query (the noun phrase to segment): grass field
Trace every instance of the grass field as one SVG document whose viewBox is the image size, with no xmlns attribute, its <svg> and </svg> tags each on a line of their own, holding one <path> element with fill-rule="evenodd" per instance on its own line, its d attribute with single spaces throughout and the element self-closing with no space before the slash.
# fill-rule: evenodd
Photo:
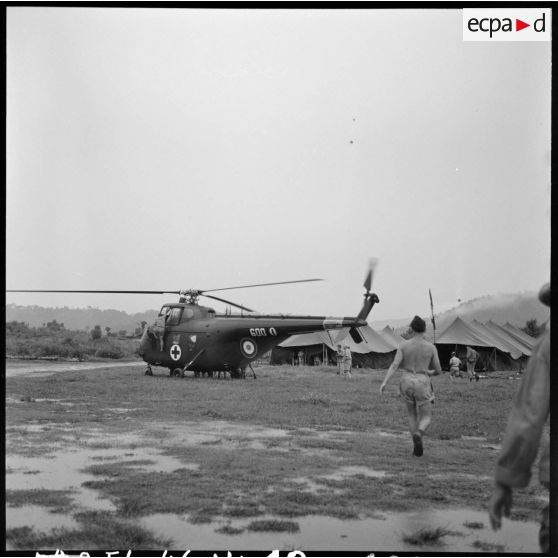
<svg viewBox="0 0 558 558">
<path fill-rule="evenodd" d="M 385 371 L 358 369 L 350 380 L 341 377 L 331 367 L 258 367 L 256 379 L 171 378 L 161 368 L 155 377 L 143 376 L 143 365 L 135 367 L 65 372 L 42 377 L 8 377 L 6 381 L 6 463 L 7 545 L 11 549 L 86 548 L 253 548 L 338 548 L 403 551 L 445 550 L 471 552 L 536 551 L 536 524 L 545 494 L 534 480 L 528 488 L 514 493 L 513 525 L 516 535 L 490 533 L 485 513 L 499 441 L 519 382 L 508 373 L 495 373 L 480 382 L 450 381 L 447 375 L 434 379 L 436 398 L 433 421 L 422 458 L 414 458 L 403 407 L 394 377 L 383 397 L 377 392 Z"/>
</svg>

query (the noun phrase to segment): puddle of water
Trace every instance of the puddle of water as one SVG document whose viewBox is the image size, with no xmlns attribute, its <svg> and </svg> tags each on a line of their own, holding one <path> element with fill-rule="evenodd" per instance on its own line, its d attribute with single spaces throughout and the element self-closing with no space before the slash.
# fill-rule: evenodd
<svg viewBox="0 0 558 558">
<path fill-rule="evenodd" d="M 305 477 L 299 477 L 291 479 L 291 481 L 301 485 L 301 489 L 309 492 L 313 494 L 336 494 L 340 495 L 344 493 L 343 489 L 334 488 L 326 486 L 310 479 Z M 268 488 L 268 492 L 274 492 L 275 488 Z"/>
<path fill-rule="evenodd" d="M 75 425 L 71 425 L 71 423 L 30 423 L 30 424 L 18 426 L 11 427 L 7 427 L 6 431 L 10 433 L 19 433 L 24 432 L 27 434 L 36 434 L 54 430 L 58 431 L 67 432 L 76 431 Z"/>
<path fill-rule="evenodd" d="M 76 491 L 72 498 L 82 507 L 104 510 L 115 510 L 114 506 L 109 500 L 100 498 L 96 491 L 80 486 L 85 482 L 94 478 L 78 470 L 89 465 L 89 455 L 83 453 L 61 452 L 46 459 L 42 457 L 24 457 L 11 454 L 6 455 L 6 466 L 11 472 L 7 473 L 5 484 L 7 490 L 36 490 L 40 489 L 59 490 L 69 490 Z M 5 517 L 10 518 L 13 511 L 20 508 L 7 508 Z M 34 524 L 38 528 L 43 528 L 42 524 Z M 34 474 L 28 474 L 32 470 Z"/>
<path fill-rule="evenodd" d="M 377 478 L 381 478 L 386 475 L 386 471 L 378 471 L 365 466 L 347 466 L 339 468 L 335 473 L 327 475 L 321 475 L 320 478 L 342 481 L 349 477 L 359 475 L 363 475 L 367 477 Z"/>
<path fill-rule="evenodd" d="M 104 412 L 124 413 L 128 413 L 133 411 L 144 410 L 141 408 L 106 408 L 105 407 Z"/>
<path fill-rule="evenodd" d="M 373 434 L 380 437 L 401 438 L 406 438 L 410 435 L 406 432 L 394 432 L 390 431 L 374 430 Z"/>
<path fill-rule="evenodd" d="M 419 512 L 396 514 L 385 514 L 383 519 L 342 520 L 321 516 L 313 516 L 290 519 L 299 525 L 300 531 L 296 533 L 254 532 L 246 531 L 237 535 L 228 535 L 216 532 L 217 528 L 227 525 L 239 529 L 245 529 L 251 520 L 222 520 L 209 524 L 189 524 L 187 517 L 168 514 L 154 514 L 140 519 L 141 525 L 173 540 L 174 546 L 187 549 L 217 548 L 231 550 L 291 549 L 308 550 L 376 551 L 435 552 L 480 552 L 473 545 L 474 541 L 503 546 L 505 552 L 538 553 L 538 525 L 532 522 L 528 523 L 506 520 L 501 530 L 495 533 L 489 529 L 487 513 L 470 510 L 425 510 Z M 403 535 L 412 534 L 422 528 L 434 529 L 439 527 L 458 533 L 444 536 L 442 545 L 416 546 L 403 542 Z M 482 529 L 468 529 L 462 524 L 468 521 L 481 522 L 486 526 Z"/>
<path fill-rule="evenodd" d="M 130 464 L 132 467 L 154 472 L 170 472 L 180 469 L 198 470 L 199 465 L 190 463 L 186 464 L 174 457 L 165 455 L 155 449 L 144 448 L 132 453 L 122 442 L 121 437 L 116 436 L 112 439 L 102 438 L 115 447 L 103 448 L 86 447 L 78 450 L 64 450 L 60 445 L 49 447 L 50 452 L 40 457 L 31 457 L 10 453 L 6 455 L 6 490 L 30 490 L 47 488 L 51 490 L 72 490 L 75 503 L 81 507 L 102 510 L 114 510 L 115 507 L 110 500 L 101 498 L 95 490 L 82 486 L 84 482 L 100 477 L 82 472 L 85 468 L 101 461 L 105 464 L 147 460 L 153 462 L 148 464 Z M 7 517 L 11 517 L 12 511 L 20 508 L 7 508 Z M 39 529 L 44 528 L 43 524 L 34 522 L 35 527 Z M 41 515 L 36 521 L 42 521 Z"/>
<path fill-rule="evenodd" d="M 481 447 L 495 451 L 499 452 L 501 449 L 501 445 L 499 444 L 481 444 Z"/>
<path fill-rule="evenodd" d="M 322 479 L 342 481 L 353 476 L 362 475 L 371 478 L 381 478 L 386 475 L 386 471 L 378 471 L 365 466 L 344 466 L 329 474 L 316 476 L 317 479 Z M 341 494 L 345 491 L 341 489 L 335 489 L 328 487 L 307 477 L 297 477 L 292 479 L 293 482 L 304 486 L 300 487 L 314 494 L 322 494 L 325 492 L 332 494 Z"/>
<path fill-rule="evenodd" d="M 46 507 L 31 505 L 33 506 L 24 506 L 15 508 L 9 507 L 6 508 L 6 529 L 28 526 L 41 531 L 49 531 L 55 528 L 65 528 L 72 529 L 77 528 L 79 524 L 70 516 L 59 513 L 50 513 Z"/>
<path fill-rule="evenodd" d="M 43 398 L 37 398 L 33 400 L 35 401 L 33 402 L 45 402 L 56 403 L 60 405 L 70 406 L 74 406 L 77 404 L 70 402 L 62 400 L 64 399 Z"/>
<path fill-rule="evenodd" d="M 173 443 L 191 447 L 218 444 L 221 448 L 240 447 L 248 447 L 256 449 L 268 449 L 268 443 L 270 438 L 276 439 L 280 438 L 287 439 L 288 431 L 284 430 L 264 427 L 251 424 L 231 423 L 224 421 L 207 421 L 205 422 L 183 422 L 172 424 L 166 424 L 164 428 L 152 429 L 144 434 L 157 437 L 157 432 L 164 432 L 167 438 L 172 437 Z"/>
</svg>

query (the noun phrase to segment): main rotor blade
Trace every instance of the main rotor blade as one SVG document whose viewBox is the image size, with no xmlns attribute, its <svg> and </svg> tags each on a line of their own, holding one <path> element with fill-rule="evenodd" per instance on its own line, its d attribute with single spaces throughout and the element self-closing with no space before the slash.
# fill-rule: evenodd
<svg viewBox="0 0 558 558">
<path fill-rule="evenodd" d="M 208 295 L 202 294 L 202 296 L 216 300 L 236 307 L 249 312 L 254 312 L 254 310 L 248 308 L 233 302 L 217 297 L 212 295 Z"/>
<path fill-rule="evenodd" d="M 180 291 L 78 291 L 74 290 L 70 291 L 62 290 L 51 290 L 41 289 L 43 290 L 29 289 L 18 290 L 12 289 L 6 289 L 6 293 L 88 293 L 111 294 L 180 294 Z"/>
<path fill-rule="evenodd" d="M 323 279 L 307 279 L 303 280 L 299 280 L 278 282 L 248 285 L 232 287 L 206 290 L 200 290 L 199 293 L 202 294 L 208 292 L 237 289 L 247 288 L 276 285 L 297 283 L 312 282 L 319 281 L 323 281 Z"/>
</svg>

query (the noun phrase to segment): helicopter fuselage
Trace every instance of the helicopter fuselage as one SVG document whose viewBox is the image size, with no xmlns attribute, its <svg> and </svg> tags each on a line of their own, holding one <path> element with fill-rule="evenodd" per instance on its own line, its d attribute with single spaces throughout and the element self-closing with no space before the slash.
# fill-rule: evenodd
<svg viewBox="0 0 558 558">
<path fill-rule="evenodd" d="M 292 335 L 330 329 L 355 328 L 366 325 L 366 320 L 359 317 L 336 318 L 321 316 L 259 315 L 244 316 L 240 315 L 217 315 L 213 309 L 195 304 L 181 303 L 170 303 L 163 306 L 155 324 L 145 328 L 141 339 L 139 353 L 147 364 L 175 369 L 199 371 L 237 371 L 245 369 L 250 363 Z"/>
</svg>

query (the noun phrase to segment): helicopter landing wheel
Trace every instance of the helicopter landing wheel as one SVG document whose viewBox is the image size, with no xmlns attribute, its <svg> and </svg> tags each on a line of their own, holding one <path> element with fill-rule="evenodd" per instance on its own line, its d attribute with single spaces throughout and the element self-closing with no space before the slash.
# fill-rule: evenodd
<svg viewBox="0 0 558 558">
<path fill-rule="evenodd" d="M 174 377 L 184 377 L 184 371 L 180 368 L 176 368 L 171 371 L 171 375 Z"/>
<path fill-rule="evenodd" d="M 153 374 L 151 366 L 148 366 L 146 370 L 145 371 L 145 375 L 148 376 L 153 376 Z"/>
</svg>

